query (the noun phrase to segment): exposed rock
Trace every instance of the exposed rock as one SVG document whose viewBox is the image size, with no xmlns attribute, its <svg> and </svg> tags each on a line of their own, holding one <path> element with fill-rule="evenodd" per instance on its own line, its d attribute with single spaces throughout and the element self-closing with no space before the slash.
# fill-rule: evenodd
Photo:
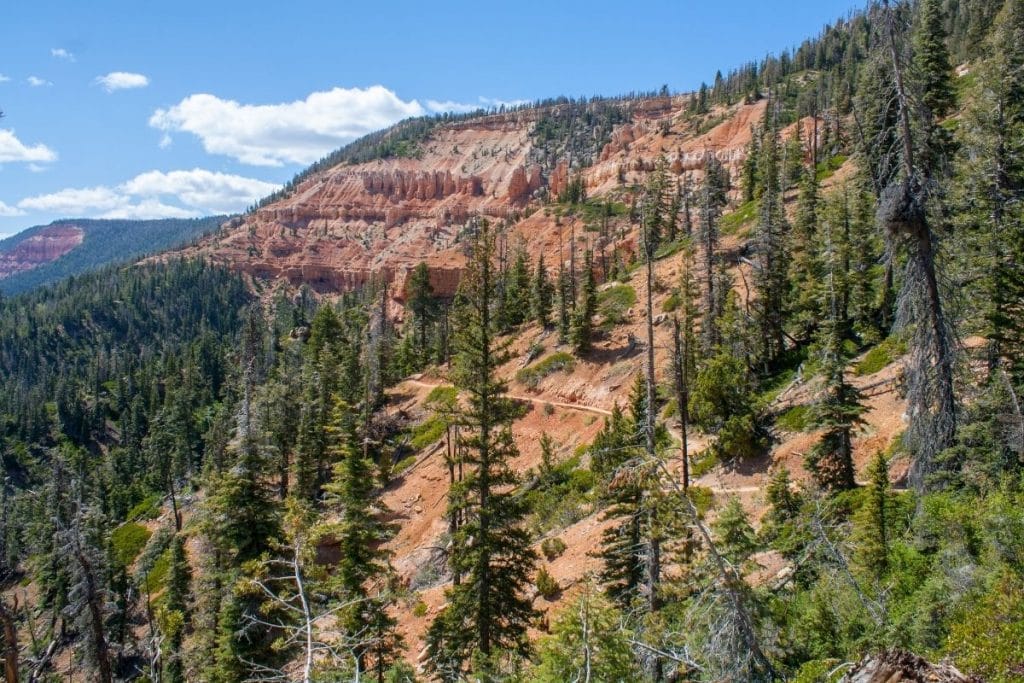
<svg viewBox="0 0 1024 683">
<path fill-rule="evenodd" d="M 30 237 L 24 239 L 0 253 L 0 279 L 8 277 L 16 273 L 33 269 L 56 260 L 81 244 L 84 238 L 84 232 L 80 227 L 70 224 L 62 224 L 48 227 Z"/>
</svg>

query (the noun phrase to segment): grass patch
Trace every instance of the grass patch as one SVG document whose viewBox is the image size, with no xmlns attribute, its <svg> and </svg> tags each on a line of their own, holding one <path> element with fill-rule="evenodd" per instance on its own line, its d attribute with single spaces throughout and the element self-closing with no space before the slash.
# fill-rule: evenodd
<svg viewBox="0 0 1024 683">
<path fill-rule="evenodd" d="M 127 522 L 111 531 L 111 542 L 113 554 L 116 562 L 122 567 L 128 567 L 138 556 L 150 538 L 151 532 L 145 527 L 134 522 Z"/>
<path fill-rule="evenodd" d="M 415 455 L 411 455 L 405 458 L 404 458 L 394 465 L 393 472 L 394 476 L 400 474 L 411 467 L 415 463 L 417 459 Z"/>
<path fill-rule="evenodd" d="M 863 358 L 854 366 L 854 373 L 860 376 L 870 375 L 878 372 L 890 364 L 898 357 L 906 353 L 906 343 L 894 337 L 889 337 L 867 352 Z"/>
<path fill-rule="evenodd" d="M 535 537 L 543 535 L 549 531 L 563 529 L 587 516 L 591 510 L 591 493 L 596 487 L 597 477 L 591 470 L 580 467 L 580 456 L 575 456 L 552 466 L 550 471 L 540 474 L 536 486 L 523 495 L 531 514 L 527 520 L 527 527 Z"/>
<path fill-rule="evenodd" d="M 685 238 L 662 244 L 655 252 L 655 260 L 666 258 L 674 255 L 689 245 L 690 240 Z"/>
<path fill-rule="evenodd" d="M 130 521 L 149 520 L 154 519 L 159 516 L 160 510 L 160 506 L 162 498 L 160 494 L 151 494 L 131 508 L 127 514 L 126 519 Z"/>
<path fill-rule="evenodd" d="M 571 354 L 564 352 L 557 352 L 545 358 L 540 361 L 518 371 L 515 377 L 518 381 L 531 388 L 537 387 L 542 380 L 549 375 L 560 371 L 571 372 L 575 364 L 575 359 Z"/>
<path fill-rule="evenodd" d="M 446 385 L 442 385 L 433 388 L 427 396 L 425 400 L 426 404 L 441 404 L 454 403 L 457 398 L 458 392 L 457 387 Z"/>
<path fill-rule="evenodd" d="M 170 550 L 168 547 L 156 560 L 145 577 L 146 586 L 150 594 L 154 594 L 159 592 L 165 588 L 170 566 Z"/>
<path fill-rule="evenodd" d="M 446 421 L 440 416 L 435 414 L 412 429 L 410 445 L 413 449 L 418 451 L 423 449 L 439 440 L 445 432 L 446 426 Z"/>
<path fill-rule="evenodd" d="M 808 431 L 811 427 L 811 410 L 809 405 L 797 405 L 788 409 L 777 417 L 775 423 L 777 427 L 785 431 L 796 433 Z"/>
<path fill-rule="evenodd" d="M 819 163 L 816 168 L 816 174 L 819 182 L 823 181 L 832 176 L 847 160 L 847 156 L 843 155 L 835 155 Z"/>
<path fill-rule="evenodd" d="M 688 489 L 688 496 L 693 503 L 699 514 L 703 516 L 713 506 L 714 498 L 713 491 L 707 487 L 691 485 Z"/>
<path fill-rule="evenodd" d="M 696 479 L 708 473 L 717 465 L 719 461 L 712 448 L 709 448 L 694 457 L 691 463 L 690 472 L 691 478 Z"/>
<path fill-rule="evenodd" d="M 757 200 L 752 200 L 741 205 L 734 211 L 722 217 L 721 222 L 721 230 L 722 234 L 729 235 L 737 233 L 743 227 L 756 220 L 758 212 L 758 204 Z"/>
<path fill-rule="evenodd" d="M 598 310 L 607 325 L 617 325 L 623 323 L 629 309 L 637 304 L 637 295 L 635 290 L 631 285 L 619 284 L 606 288 L 598 293 Z"/>
</svg>

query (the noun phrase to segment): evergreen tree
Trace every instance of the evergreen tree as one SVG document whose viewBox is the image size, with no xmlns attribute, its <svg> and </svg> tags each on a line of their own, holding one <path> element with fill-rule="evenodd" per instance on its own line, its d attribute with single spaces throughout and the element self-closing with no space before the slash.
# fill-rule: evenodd
<svg viewBox="0 0 1024 683">
<path fill-rule="evenodd" d="M 494 675 L 498 655 L 526 655 L 530 648 L 525 632 L 534 612 L 524 593 L 531 580 L 536 556 L 521 522 L 526 512 L 522 499 L 513 492 L 519 478 L 509 464 L 517 452 L 511 431 L 515 405 L 504 396 L 505 383 L 496 377 L 496 370 L 508 357 L 506 346 L 498 342 L 492 313 L 497 295 L 493 236 L 486 222 L 482 222 L 472 246 L 472 253 L 457 294 L 455 377 L 456 385 L 470 396 L 461 420 L 466 425 L 462 437 L 463 458 L 469 469 L 465 482 L 467 498 L 463 511 L 465 519 L 453 540 L 452 570 L 468 578 L 449 590 L 448 605 L 431 626 L 427 638 L 433 668 L 446 680 L 451 679 L 472 659 L 479 675 L 488 678 Z"/>
<path fill-rule="evenodd" d="M 539 257 L 531 286 L 530 309 L 533 318 L 540 326 L 545 328 L 550 325 L 554 294 L 554 287 L 551 282 L 544 260 L 544 255 L 542 252 Z"/>
<path fill-rule="evenodd" d="M 755 271 L 754 283 L 757 289 L 756 310 L 760 331 L 761 359 L 767 367 L 775 363 L 784 350 L 784 340 L 783 318 L 786 305 L 787 283 L 787 263 L 786 242 L 788 227 L 784 209 L 780 176 L 779 140 L 776 121 L 769 108 L 766 117 L 759 168 L 761 194 L 759 219 L 755 238 L 758 256 L 758 266 Z"/>
<path fill-rule="evenodd" d="M 416 346 L 420 358 L 426 358 L 428 346 L 428 332 L 437 315 L 437 303 L 430 280 L 429 268 L 425 262 L 420 262 L 413 270 L 409 277 L 406 287 L 407 305 L 413 316 Z"/>
<path fill-rule="evenodd" d="M 354 643 L 352 649 L 360 671 L 367 670 L 366 657 L 371 654 L 378 681 L 383 681 L 384 673 L 396 657 L 398 638 L 395 632 L 396 620 L 387 612 L 394 602 L 389 585 L 391 569 L 381 545 L 390 535 L 389 530 L 379 518 L 383 512 L 379 503 L 374 501 L 373 461 L 356 441 L 355 416 L 346 404 L 338 401 L 333 408 L 331 421 L 326 428 L 330 439 L 329 454 L 334 463 L 334 480 L 325 486 L 327 507 L 340 511 L 340 520 L 324 527 L 323 531 L 338 543 L 341 558 L 332 576 L 340 601 L 345 605 L 339 614 L 338 621 L 344 639 Z"/>
<path fill-rule="evenodd" d="M 879 452 L 871 462 L 866 473 L 869 479 L 867 497 L 854 519 L 855 525 L 856 558 L 860 566 L 877 579 L 882 578 L 888 570 L 891 540 L 890 535 L 889 466 L 886 456 Z"/>
<path fill-rule="evenodd" d="M 512 266 L 506 275 L 507 284 L 506 289 L 507 321 L 513 327 L 520 325 L 527 321 L 531 309 L 532 287 L 529 257 L 524 246 L 520 243 L 516 249 Z"/>
<path fill-rule="evenodd" d="M 1000 365 L 1007 367 L 1018 386 L 1024 384 L 1024 282 L 1020 270 L 1024 257 L 1024 2 L 1008 0 L 999 14 L 988 47 L 988 56 L 972 71 L 977 81 L 970 93 L 969 104 L 963 120 L 964 144 L 958 163 L 956 187 L 962 188 L 958 198 L 959 220 L 973 248 L 968 254 L 969 276 L 980 275 L 976 298 L 984 318 L 983 331 L 988 343 L 990 369 Z"/>
<path fill-rule="evenodd" d="M 580 299 L 573 312 L 569 339 L 575 353 L 579 355 L 587 353 L 591 348 L 593 332 L 593 317 L 596 313 L 597 305 L 597 289 L 591 250 L 585 251 L 583 283 Z"/>
<path fill-rule="evenodd" d="M 932 117 L 941 118 L 947 115 L 953 107 L 955 100 L 952 84 L 953 71 L 950 62 L 950 57 L 947 45 L 946 20 L 941 0 L 921 0 L 918 9 L 917 24 L 913 39 L 915 75 L 919 83 L 922 104 L 926 107 Z"/>
<path fill-rule="evenodd" d="M 709 156 L 706 163 L 705 174 L 699 197 L 699 241 L 701 245 L 704 286 L 704 299 L 702 325 L 702 339 L 705 353 L 709 353 L 719 342 L 720 338 L 717 323 L 722 313 L 716 275 L 718 262 L 719 232 L 719 222 L 723 207 L 727 204 L 728 173 L 715 156 Z"/>
</svg>

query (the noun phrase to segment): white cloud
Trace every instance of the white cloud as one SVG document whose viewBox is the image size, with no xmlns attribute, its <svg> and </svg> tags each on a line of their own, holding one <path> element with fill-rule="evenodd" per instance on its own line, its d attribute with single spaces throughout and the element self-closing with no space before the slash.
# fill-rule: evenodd
<svg viewBox="0 0 1024 683">
<path fill-rule="evenodd" d="M 461 103 L 453 101 L 445 101 L 427 100 L 427 108 L 436 113 L 454 112 L 455 113 L 467 113 L 479 110 L 485 107 L 480 104 Z"/>
<path fill-rule="evenodd" d="M 24 215 L 24 212 L 16 207 L 7 205 L 2 201 L 0 201 L 0 217 L 14 217 Z M 1 240 L 5 235 L 0 235 Z"/>
<path fill-rule="evenodd" d="M 67 61 L 74 62 L 76 57 L 69 51 L 64 48 L 52 48 L 50 51 L 51 55 L 55 58 Z"/>
<path fill-rule="evenodd" d="M 138 219 L 190 217 L 242 211 L 257 200 L 277 189 L 277 185 L 255 179 L 198 169 L 167 172 L 153 171 L 141 174 L 115 187 L 69 188 L 52 193 L 25 198 L 18 203 L 17 209 L 78 217 L 121 218 L 134 218 Z"/>
<path fill-rule="evenodd" d="M 366 88 L 340 88 L 312 93 L 303 100 L 277 104 L 249 105 L 207 94 L 193 94 L 168 109 L 158 109 L 149 120 L 150 126 L 165 132 L 188 132 L 200 138 L 207 152 L 229 156 L 252 165 L 280 166 L 286 163 L 309 164 L 343 144 L 408 117 L 422 115 L 428 111 L 415 100 L 404 101 L 385 87 L 379 85 Z"/>
<path fill-rule="evenodd" d="M 443 113 L 447 112 L 460 113 L 468 113 L 483 109 L 486 110 L 503 106 L 508 107 L 513 107 L 528 103 L 528 100 L 503 100 L 480 96 L 477 103 L 462 103 L 449 100 L 445 101 L 427 100 L 427 108 L 436 113 Z"/>
<path fill-rule="evenodd" d="M 0 83 L 7 82 L 9 82 L 11 79 L 7 76 L 1 73 L 0 74 Z"/>
<path fill-rule="evenodd" d="M 31 74 L 27 79 L 28 84 L 33 87 L 52 86 L 52 82 L 36 76 Z"/>
<path fill-rule="evenodd" d="M 51 162 L 57 159 L 56 153 L 43 144 L 28 146 L 21 142 L 16 136 L 13 130 L 0 129 L 0 163 L 9 162 Z"/>
<path fill-rule="evenodd" d="M 127 89 L 142 88 L 149 85 L 149 79 L 145 75 L 136 73 L 126 72 L 112 72 L 100 77 L 95 78 L 95 83 L 102 86 L 109 93 L 119 90 Z"/>
</svg>

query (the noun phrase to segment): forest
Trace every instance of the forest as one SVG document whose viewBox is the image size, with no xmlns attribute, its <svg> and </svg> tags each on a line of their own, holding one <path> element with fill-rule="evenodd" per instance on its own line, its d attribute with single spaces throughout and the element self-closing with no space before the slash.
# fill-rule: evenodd
<svg viewBox="0 0 1024 683">
<path fill-rule="evenodd" d="M 578 176 L 546 206 L 602 225 L 592 248 L 566 259 L 533 257 L 512 238 L 509 221 L 473 215 L 459 234 L 468 258 L 455 297 L 436 296 L 426 262 L 411 271 L 401 318 L 391 314 L 386 280 L 331 298 L 304 288 L 254 286 L 247 277 L 196 259 L 107 267 L 0 301 L 0 651 L 7 683 L 56 680 L 59 657 L 73 660 L 77 680 L 239 683 L 246 681 L 581 681 L 841 681 L 863 657 L 894 648 L 957 667 L 964 681 L 1024 682 L 1024 84 L 1024 0 L 921 0 L 873 3 L 792 50 L 745 65 L 688 94 L 684 117 L 706 131 L 735 104 L 767 102 L 738 174 L 709 155 L 699 177 L 674 174 L 664 158 L 616 202 L 588 195 Z M 508 389 L 512 343 L 526 335 L 549 335 L 558 352 L 519 368 L 515 380 L 527 386 L 590 358 L 633 309 L 645 330 L 634 340 L 643 370 L 628 378 L 629 401 L 606 416 L 594 440 L 563 459 L 545 434 L 540 466 L 521 471 L 515 426 L 529 408 Z M 433 585 L 444 586 L 444 605 L 431 610 L 397 573 L 387 544 L 398 529 L 381 496 L 430 445 L 444 460 L 444 531 Z M 605 100 L 551 101 L 566 108 L 540 118 L 533 134 L 545 163 L 571 153 L 574 172 L 590 163 L 633 104 L 653 94 Z M 719 500 L 695 481 L 712 467 L 735 468 L 764 454 L 784 428 L 817 435 L 803 457 L 809 481 L 775 468 L 757 519 L 734 498 Z M 545 563 L 564 552 L 558 515 L 583 504 L 601 512 L 600 572 L 580 579 L 563 610 L 541 614 L 537 600 L 564 591 Z M 852 447 L 870 400 L 853 378 L 897 365 L 906 429 L 858 473 Z M 339 151 L 316 167 L 405 154 L 444 120 L 417 120 Z M 429 419 L 415 426 L 388 410 L 393 386 L 424 371 L 445 378 L 429 395 Z M 814 386 L 814 401 L 780 413 L 772 407 L 786 386 Z M 635 234 L 636 251 L 605 251 L 607 225 Z M 401 619 L 428 619 L 421 651 L 409 651 Z M 787 570 L 755 582 L 758 557 L 780 557 Z M 670 263 L 677 279 L 657 276 Z M 691 453 L 694 434 L 708 445 Z"/>
</svg>

